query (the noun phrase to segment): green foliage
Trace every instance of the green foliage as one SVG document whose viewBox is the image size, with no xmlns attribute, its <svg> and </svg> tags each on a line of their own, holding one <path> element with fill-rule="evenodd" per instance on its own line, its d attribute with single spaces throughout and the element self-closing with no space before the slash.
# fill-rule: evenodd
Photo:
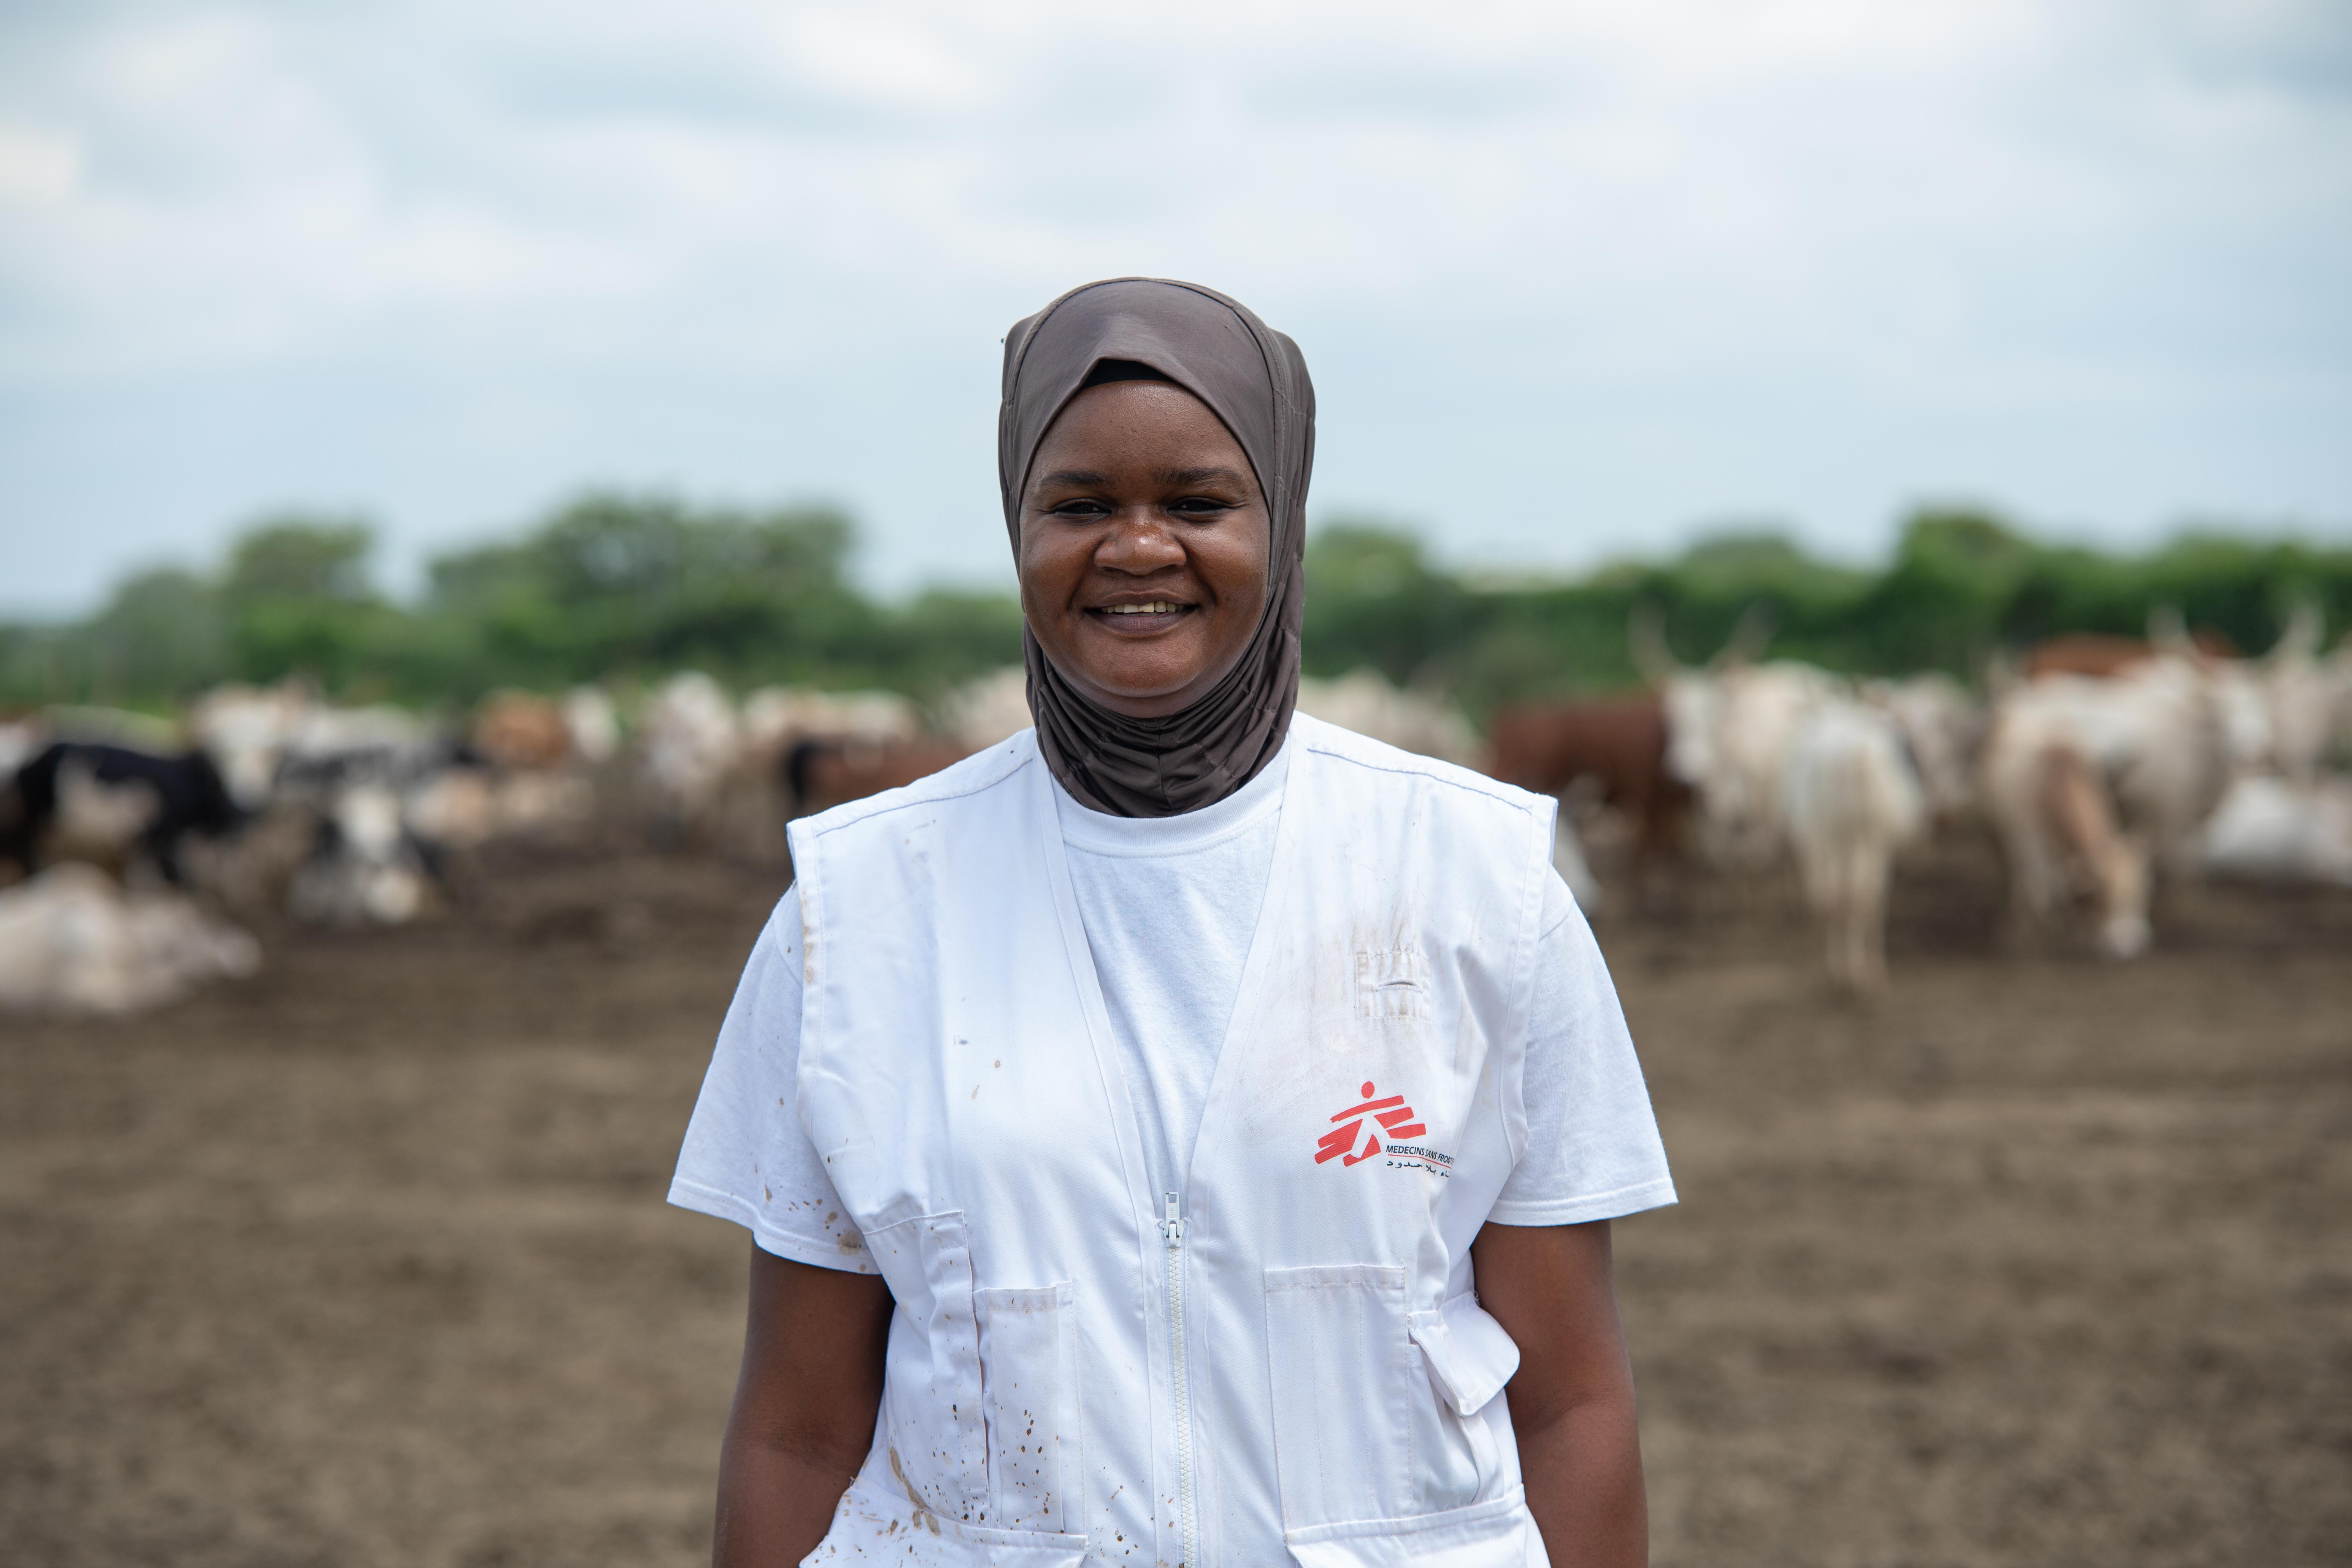
<svg viewBox="0 0 2352 1568">
<path fill-rule="evenodd" d="M 478 644 L 477 666 L 492 683 L 548 684 L 695 665 L 733 680 L 803 679 L 841 663 L 869 663 L 878 611 L 848 585 L 844 572 L 854 532 L 846 516 L 826 508 L 771 510 L 696 510 L 672 498 L 599 493 L 569 503 L 522 540 L 446 556 L 432 563 L 426 614 L 463 628 Z"/>
<path fill-rule="evenodd" d="M 1022 623 L 1017 603 L 1005 595 L 934 590 L 901 605 L 881 605 L 858 591 L 845 574 L 856 531 L 844 512 L 823 507 L 752 510 L 695 507 L 670 496 L 598 492 L 574 499 L 516 539 L 448 553 L 429 563 L 427 593 L 414 607 L 390 603 L 373 581 L 373 529 L 354 518 L 283 515 L 264 519 L 236 539 L 216 575 L 164 568 L 130 577 L 99 616 L 65 626 L 0 626 L 0 705 L 89 700 L 164 708 L 225 679 L 266 682 L 299 673 L 340 697 L 433 705 L 467 702 L 499 685 L 552 689 L 593 679 L 649 679 L 679 668 L 701 668 L 739 687 L 771 681 L 886 686 L 925 696 L 1020 658 Z"/>
<path fill-rule="evenodd" d="M 1445 657 L 1464 644 L 1470 596 L 1458 579 L 1433 566 L 1418 536 L 1400 528 L 1361 519 L 1327 522 L 1307 543 L 1303 640 L 1308 674 L 1333 677 L 1370 665 L 1398 681 L 1440 676 Z"/>
<path fill-rule="evenodd" d="M 142 572 L 124 581 L 87 629 L 101 687 L 125 692 L 181 696 L 201 689 L 222 678 L 227 668 L 229 644 L 219 594 L 202 577 L 180 568 L 165 567 Z"/>
<path fill-rule="evenodd" d="M 1774 630 L 1768 653 L 1864 674 L 1939 669 L 1971 679 L 1989 654 L 2073 629 L 2141 635 L 2156 605 L 2179 605 L 2191 625 L 2216 628 L 2243 650 L 2266 649 L 2300 598 L 2317 598 L 2338 632 L 2352 619 L 2352 552 L 2211 531 L 2186 534 L 2147 556 L 2127 557 L 2037 543 L 1996 516 L 1931 509 L 1908 520 L 1887 568 L 1873 573 L 1822 561 L 1770 531 L 1743 530 L 1705 539 L 1671 562 L 1621 562 L 1574 583 L 1476 583 L 1433 566 L 1412 534 L 1353 522 L 1329 525 L 1308 544 L 1307 667 L 1320 675 L 1370 663 L 1396 679 L 1442 683 L 1478 716 L 1504 703 L 1638 685 L 1627 633 L 1636 605 L 1653 605 L 1678 658 L 1699 664 L 1723 647 L 1744 615 L 1760 609 Z"/>
<path fill-rule="evenodd" d="M 299 672 L 342 698 L 446 706 L 508 684 L 551 689 L 585 679 L 646 683 L 678 668 L 699 667 L 739 688 L 769 681 L 893 688 L 924 699 L 1021 657 L 1022 615 L 1011 595 L 941 589 L 890 605 L 861 594 L 846 574 L 856 531 L 836 509 L 698 507 L 667 495 L 584 494 L 511 539 L 448 553 L 430 563 L 427 593 L 413 606 L 388 601 L 371 577 L 374 534 L 364 520 L 294 513 L 264 519 L 236 541 L 215 574 L 158 567 L 129 576 L 98 615 L 68 626 L 0 626 L 0 708 L 54 701 L 100 701 L 163 710 L 225 678 L 264 681 Z M 1491 579 L 1447 569 L 1411 529 L 1360 517 L 1329 520 L 1307 542 L 1306 661 L 1310 673 L 1330 677 L 1369 665 L 1398 681 L 1442 684 L 1479 716 L 1506 702 L 1636 685 L 1626 631 L 1637 605 L 1654 605 L 1679 658 L 1701 663 L 1759 606 L 1775 627 L 1769 652 L 1864 673 L 1938 668 L 1969 678 L 1988 653 L 2072 629 L 2140 634 L 2152 606 L 2169 604 L 2251 652 L 2268 647 L 2295 602 L 2315 598 L 2337 632 L 2352 618 L 2352 552 L 2206 528 L 2137 557 L 2042 544 L 1984 513 L 1928 510 L 1910 518 L 1885 568 L 1870 572 L 1812 558 L 1783 533 L 1749 528 L 1711 536 L 1668 562 L 1622 561 L 1575 582 Z"/>
<path fill-rule="evenodd" d="M 364 603 L 374 597 L 368 567 L 373 546 L 373 527 L 362 520 L 313 516 L 297 513 L 265 518 L 241 535 L 233 546 L 221 581 L 222 596 L 234 606 L 277 602 Z"/>
</svg>

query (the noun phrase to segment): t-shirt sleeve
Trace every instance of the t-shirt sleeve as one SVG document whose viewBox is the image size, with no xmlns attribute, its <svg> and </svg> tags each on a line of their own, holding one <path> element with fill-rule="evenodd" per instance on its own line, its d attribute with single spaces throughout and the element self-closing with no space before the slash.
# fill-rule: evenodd
<svg viewBox="0 0 2352 1568">
<path fill-rule="evenodd" d="M 874 1272 L 874 1266 L 798 1116 L 796 1087 L 803 991 L 800 906 L 796 888 L 788 890 L 756 942 L 721 1027 L 667 1198 L 673 1205 L 743 1225 L 762 1250 L 795 1261 L 848 1271 Z"/>
<path fill-rule="evenodd" d="M 1612 983 L 1588 923 L 1556 872 L 1547 891 L 1522 1086 L 1528 1128 L 1528 1143 L 1489 1215 L 1491 1221 L 1514 1226 L 1554 1226 L 1613 1218 L 1677 1201 L 1639 1062 Z"/>
</svg>

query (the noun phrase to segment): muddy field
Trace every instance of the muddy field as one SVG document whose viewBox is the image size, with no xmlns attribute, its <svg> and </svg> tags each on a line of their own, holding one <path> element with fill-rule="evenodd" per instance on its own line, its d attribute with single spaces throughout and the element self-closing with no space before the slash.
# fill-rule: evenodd
<svg viewBox="0 0 2352 1568">
<path fill-rule="evenodd" d="M 1619 1226 L 1622 1285 L 1643 1398 L 1656 1560 L 1661 1565 L 2336 1564 L 2352 1561 L 2352 896 L 2213 890 L 2133 967 L 1999 953 L 1988 863 L 1962 848 L 1904 882 L 1890 940 L 1895 987 L 1873 1005 L 1841 1005 L 1809 978 L 1810 941 L 1776 896 L 1693 885 L 1654 919 L 1601 923 L 1643 1054 L 1685 1202 Z M 732 1227 L 662 1205 L 667 1173 L 734 974 L 780 879 L 710 860 L 633 855 L 504 866 L 479 904 L 431 926 L 361 937 L 274 932 L 263 978 L 120 1026 L 0 1024 L 0 1558 L 46 1565 L 647 1565 L 705 1562 L 713 1465 L 738 1345 L 747 1240 Z"/>
</svg>

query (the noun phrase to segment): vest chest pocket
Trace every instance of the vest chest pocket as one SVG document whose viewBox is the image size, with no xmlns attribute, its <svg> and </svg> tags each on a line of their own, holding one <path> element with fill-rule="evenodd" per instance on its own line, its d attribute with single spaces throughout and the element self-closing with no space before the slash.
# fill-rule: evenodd
<svg viewBox="0 0 2352 1568">
<path fill-rule="evenodd" d="M 1270 1269 L 1265 1275 L 1267 1345 L 1271 1371 L 1276 1455 L 1283 1519 L 1286 1529 L 1394 1517 L 1408 1511 L 1411 1469 L 1412 1389 L 1416 1354 L 1407 1331 L 1405 1269 L 1402 1266 L 1343 1265 Z"/>
<path fill-rule="evenodd" d="M 1075 1285 L 1066 1281 L 1037 1289 L 990 1289 L 978 1291 L 981 1359 L 983 1372 L 991 1522 L 1004 1530 L 1065 1532 L 1084 1520 L 1083 1500 L 1077 1495 L 1085 1473 L 1080 1436 Z"/>
<path fill-rule="evenodd" d="M 1358 951 L 1355 954 L 1355 1015 L 1360 1019 L 1384 1021 L 1426 1018 L 1430 1012 L 1430 979 L 1428 961 L 1418 948 L 1404 947 L 1391 950 Z"/>
</svg>

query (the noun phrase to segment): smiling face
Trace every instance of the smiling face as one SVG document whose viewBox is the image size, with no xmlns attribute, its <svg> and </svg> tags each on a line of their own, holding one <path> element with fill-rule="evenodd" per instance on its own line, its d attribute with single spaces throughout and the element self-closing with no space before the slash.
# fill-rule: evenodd
<svg viewBox="0 0 2352 1568">
<path fill-rule="evenodd" d="M 1023 500 L 1019 566 L 1024 612 L 1041 647 L 1063 678 L 1102 708 L 1130 717 L 1155 718 L 1181 711 L 1205 694 L 1234 667 L 1265 612 L 1269 577 L 1269 515 L 1251 463 L 1222 422 L 1192 395 L 1163 382 L 1125 381 L 1087 388 L 1062 411 L 1035 453 Z"/>
</svg>

